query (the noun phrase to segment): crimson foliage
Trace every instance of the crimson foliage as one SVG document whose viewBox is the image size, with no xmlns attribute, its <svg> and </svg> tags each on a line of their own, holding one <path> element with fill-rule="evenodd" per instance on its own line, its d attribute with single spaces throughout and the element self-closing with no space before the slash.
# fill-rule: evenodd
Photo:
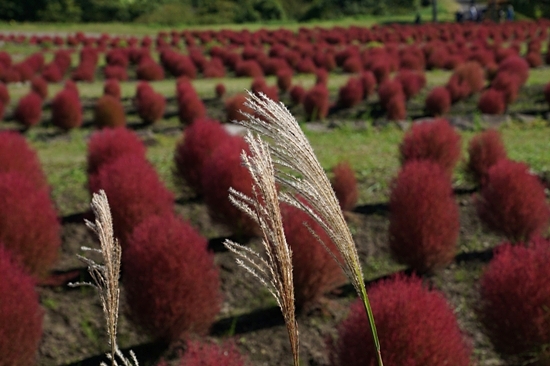
<svg viewBox="0 0 550 366">
<path fill-rule="evenodd" d="M 37 189 L 34 183 L 18 172 L 0 173 L 0 240 L 8 250 L 10 250 L 15 260 L 30 274 L 38 278 L 44 278 L 57 259 L 61 242 L 60 235 L 61 228 L 57 218 L 57 214 L 46 189 Z"/>
<path fill-rule="evenodd" d="M 425 101 L 426 110 L 430 115 L 435 116 L 441 116 L 445 115 L 450 111 L 451 105 L 451 96 L 447 88 L 443 87 L 436 87 L 429 93 Z"/>
<path fill-rule="evenodd" d="M 221 124 L 217 121 L 206 119 L 198 119 L 185 129 L 183 139 L 180 140 L 176 146 L 174 157 L 176 169 L 175 173 L 179 178 L 183 178 L 191 188 L 201 195 L 202 191 L 201 180 L 202 169 L 205 162 L 216 148 L 229 136 Z"/>
<path fill-rule="evenodd" d="M 0 102 L 1 102 L 6 105 L 9 103 L 10 99 L 9 91 L 8 90 L 6 86 L 3 82 L 0 82 Z"/>
<path fill-rule="evenodd" d="M 96 101 L 94 112 L 94 122 L 96 126 L 101 128 L 108 127 L 114 128 L 115 127 L 121 127 L 126 125 L 126 119 L 124 109 L 119 99 L 116 98 L 110 95 L 104 95 Z"/>
<path fill-rule="evenodd" d="M 332 187 L 342 210 L 349 211 L 353 209 L 357 202 L 359 194 L 355 174 L 348 162 L 341 162 L 332 168 L 333 177 L 331 181 Z"/>
<path fill-rule="evenodd" d="M 512 241 L 528 241 L 548 228 L 550 216 L 550 210 L 547 204 L 543 186 L 535 174 L 530 174 L 528 164 L 501 159 L 492 166 L 488 171 L 486 183 L 482 188 L 476 204 L 481 219 L 489 228 L 503 234 Z"/>
<path fill-rule="evenodd" d="M 12 260 L 10 253 L 0 244 L 0 290 L 0 326 L 0 366 L 27 366 L 36 364 L 36 357 L 42 335 L 43 312 L 40 306 L 38 295 L 34 288 L 34 281 L 30 276 L 23 272 L 16 262 Z"/>
<path fill-rule="evenodd" d="M 486 329 L 497 351 L 507 355 L 515 355 L 522 354 L 531 358 L 536 353 L 540 353 L 550 341 L 550 318 L 548 314 L 550 303 L 550 242 L 539 237 L 531 243 L 528 248 L 522 245 L 514 246 L 510 242 L 496 248 L 495 256 L 486 269 L 480 281 L 481 304 L 479 308 L 480 318 Z M 548 361 L 548 354 L 546 349 L 546 365 Z"/>
<path fill-rule="evenodd" d="M 428 272 L 445 266 L 453 260 L 460 228 L 458 207 L 454 199 L 450 179 L 436 163 L 429 161 L 409 161 L 401 170 L 392 185 L 389 204 L 390 210 L 389 244 L 393 257 L 399 262 L 405 264 L 420 272 Z"/>
<path fill-rule="evenodd" d="M 375 320 L 383 356 L 384 366 L 435 366 L 446 365 L 465 366 L 470 365 L 471 348 L 462 335 L 453 311 L 442 294 L 434 290 L 427 289 L 417 277 L 407 278 L 403 276 L 396 276 L 373 285 L 368 292 L 371 305 Z M 377 366 L 377 358 L 369 325 L 362 301 L 358 299 L 351 305 L 350 314 L 338 327 L 338 339 L 332 347 L 331 364 L 335 366 Z"/>
<path fill-rule="evenodd" d="M 493 129 L 490 129 L 473 137 L 469 144 L 468 149 L 469 158 L 466 169 L 475 182 L 481 185 L 485 185 L 487 178 L 488 170 L 501 159 L 507 158 L 507 154 L 499 132 Z"/>
<path fill-rule="evenodd" d="M 136 226 L 123 255 L 124 276 L 123 281 L 131 317 L 139 325 L 154 337 L 168 342 L 175 341 L 190 334 L 203 334 L 208 331 L 220 310 L 221 302 L 219 271 L 215 265 L 212 254 L 208 253 L 206 240 L 187 222 L 182 221 L 171 213 L 158 216 L 151 216 Z"/>
<path fill-rule="evenodd" d="M 289 90 L 291 86 L 292 82 L 292 78 L 293 74 L 292 69 L 288 68 L 280 69 L 277 73 L 277 85 L 279 89 L 281 92 L 285 92 Z"/>
<path fill-rule="evenodd" d="M 306 94 L 306 90 L 300 85 L 296 85 L 291 88 L 289 93 L 290 95 L 291 100 L 293 104 L 301 104 L 303 101 Z"/>
<path fill-rule="evenodd" d="M 178 81 L 177 88 L 178 115 L 181 123 L 186 125 L 191 124 L 195 119 L 206 117 L 206 108 L 190 81 L 186 79 Z"/>
<path fill-rule="evenodd" d="M 65 88 L 58 93 L 54 98 L 51 105 L 52 115 L 52 124 L 64 130 L 69 130 L 81 126 L 82 122 L 82 106 L 78 95 L 72 90 Z"/>
<path fill-rule="evenodd" d="M 303 100 L 303 104 L 307 120 L 311 121 L 312 120 L 324 119 L 327 115 L 329 110 L 329 92 L 325 84 L 316 84 L 306 93 Z"/>
<path fill-rule="evenodd" d="M 104 89 L 103 87 L 104 95 L 109 95 L 115 97 L 115 98 L 120 100 L 121 96 L 121 89 L 119 81 L 116 79 L 107 79 L 104 84 Z"/>
<path fill-rule="evenodd" d="M 161 119 L 164 115 L 166 104 L 166 100 L 162 94 L 155 92 L 151 86 L 145 82 L 141 82 L 137 88 L 135 103 L 137 112 L 142 121 L 146 124 L 152 124 Z"/>
<path fill-rule="evenodd" d="M 234 343 L 230 342 L 221 345 L 217 345 L 213 343 L 204 343 L 197 341 L 188 341 L 187 343 L 185 352 L 177 365 L 182 366 L 216 366 L 220 365 L 227 366 L 242 366 L 249 365 L 248 359 L 240 354 Z M 156 366 L 168 366 L 167 362 L 161 362 Z"/>
<path fill-rule="evenodd" d="M 48 87 L 47 83 L 43 78 L 39 76 L 36 76 L 32 78 L 31 83 L 31 90 L 39 95 L 43 100 L 47 98 L 48 92 Z"/>
<path fill-rule="evenodd" d="M 363 86 L 360 78 L 350 78 L 346 84 L 339 89 L 337 104 L 339 107 L 346 108 L 350 108 L 358 104 L 362 101 L 363 97 Z"/>
<path fill-rule="evenodd" d="M 42 99 L 36 92 L 31 92 L 20 99 L 18 103 L 14 112 L 14 119 L 25 127 L 28 128 L 37 124 L 40 122 L 42 115 Z"/>
<path fill-rule="evenodd" d="M 306 311 L 316 304 L 324 294 L 334 289 L 346 281 L 345 277 L 340 266 L 318 240 L 308 229 L 305 224 L 315 232 L 318 237 L 333 253 L 337 252 L 335 246 L 330 238 L 326 233 L 308 214 L 293 206 L 281 204 L 281 212 L 286 240 L 292 251 L 293 276 L 294 290 L 296 308 L 300 311 Z"/>
<path fill-rule="evenodd" d="M 48 183 L 35 150 L 31 148 L 24 137 L 19 133 L 12 131 L 2 131 L 0 134 L 0 173 L 15 172 L 20 173 L 33 183 L 37 189 L 46 188 Z"/>
<path fill-rule="evenodd" d="M 228 194 L 229 187 L 231 187 L 249 196 L 252 196 L 252 178 L 249 172 L 241 163 L 241 153 L 243 150 L 248 151 L 248 146 L 242 137 L 238 136 L 232 136 L 223 141 L 212 153 L 204 163 L 201 175 L 202 188 L 206 205 L 211 216 L 215 220 L 228 226 L 236 235 L 255 235 L 257 232 L 257 225 L 250 217 L 237 208 L 229 201 Z"/>
<path fill-rule="evenodd" d="M 222 83 L 218 83 L 215 87 L 215 89 L 216 97 L 220 99 L 224 96 L 226 92 L 226 88 L 224 84 Z"/>
<path fill-rule="evenodd" d="M 506 97 L 503 92 L 492 88 L 490 88 L 483 92 L 478 102 L 478 107 L 481 112 L 485 114 L 503 114 L 506 109 L 506 105 L 505 101 Z"/>
<path fill-rule="evenodd" d="M 246 94 L 240 93 L 230 98 L 225 101 L 226 118 L 227 122 L 239 121 L 244 119 L 246 117 L 240 111 L 251 114 L 255 112 L 245 105 L 247 98 Z"/>
<path fill-rule="evenodd" d="M 417 123 L 406 133 L 400 146 L 400 158 L 402 165 L 412 160 L 429 160 L 438 164 L 447 174 L 450 177 L 455 166 L 460 158 L 461 148 L 460 136 L 446 119 L 437 119 L 432 122 Z"/>
</svg>

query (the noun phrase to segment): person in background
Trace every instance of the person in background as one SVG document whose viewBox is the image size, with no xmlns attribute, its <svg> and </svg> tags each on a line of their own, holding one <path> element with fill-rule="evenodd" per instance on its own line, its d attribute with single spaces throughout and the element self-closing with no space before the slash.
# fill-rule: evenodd
<svg viewBox="0 0 550 366">
<path fill-rule="evenodd" d="M 506 20 L 509 21 L 513 21 L 514 19 L 514 9 L 512 5 L 510 5 L 512 4 L 508 5 L 506 12 Z"/>
</svg>

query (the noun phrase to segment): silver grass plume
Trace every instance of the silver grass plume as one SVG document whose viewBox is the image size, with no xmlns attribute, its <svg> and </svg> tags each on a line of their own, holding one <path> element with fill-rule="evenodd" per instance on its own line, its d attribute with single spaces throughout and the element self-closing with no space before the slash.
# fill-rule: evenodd
<svg viewBox="0 0 550 366">
<path fill-rule="evenodd" d="M 325 245 L 325 247 L 341 267 L 350 280 L 362 301 L 368 316 L 378 357 L 378 365 L 383 365 L 378 337 L 370 304 L 364 282 L 364 277 L 355 244 L 329 180 L 314 153 L 312 148 L 296 120 L 283 104 L 274 102 L 262 93 L 257 95 L 249 92 L 249 97 L 246 104 L 254 113 L 241 112 L 248 119 L 239 123 L 251 130 L 267 138 L 271 154 L 276 165 L 275 177 L 277 182 L 288 188 L 291 193 L 281 193 L 280 200 L 301 209 L 312 217 L 326 232 L 332 240 L 341 256 L 342 260 Z M 302 202 L 297 196 L 303 197 L 306 202 Z"/>
<path fill-rule="evenodd" d="M 243 164 L 250 172 L 253 179 L 253 197 L 247 196 L 231 188 L 229 196 L 230 201 L 257 222 L 262 232 L 263 242 L 267 256 L 265 260 L 259 254 L 248 248 L 228 240 L 223 243 L 228 249 L 237 255 L 237 263 L 248 271 L 267 287 L 275 298 L 283 314 L 289 337 L 295 366 L 299 365 L 299 348 L 298 325 L 295 318 L 294 291 L 293 283 L 291 250 L 287 243 L 285 238 L 279 204 L 278 194 L 275 182 L 275 171 L 269 152 L 269 147 L 259 137 L 255 137 L 249 132 L 245 138 L 250 147 L 250 157 L 243 151 L 241 157 Z"/>
<path fill-rule="evenodd" d="M 85 219 L 86 225 L 98 236 L 100 243 L 101 249 L 82 247 L 83 251 L 99 252 L 102 256 L 104 264 L 99 264 L 84 256 L 76 255 L 88 266 L 88 270 L 93 279 L 94 283 L 80 283 L 70 284 L 71 286 L 88 285 L 97 289 L 100 297 L 105 318 L 107 325 L 107 329 L 111 351 L 107 356 L 111 361 L 111 366 L 119 366 L 116 360 L 117 356 L 123 366 L 132 366 L 132 361 L 135 366 L 139 365 L 134 353 L 130 350 L 131 361 L 124 356 L 118 347 L 116 340 L 118 319 L 119 301 L 120 290 L 119 287 L 119 281 L 121 257 L 121 248 L 117 240 L 114 236 L 110 207 L 105 193 L 102 189 L 98 193 L 94 193 L 92 199 L 91 205 L 95 218 L 93 223 Z M 107 366 L 104 362 L 100 364 Z"/>
</svg>

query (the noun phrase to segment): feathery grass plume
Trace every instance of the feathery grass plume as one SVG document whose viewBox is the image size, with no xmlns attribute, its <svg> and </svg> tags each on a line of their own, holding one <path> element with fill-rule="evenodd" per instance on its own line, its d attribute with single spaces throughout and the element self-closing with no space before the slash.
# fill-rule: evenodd
<svg viewBox="0 0 550 366">
<path fill-rule="evenodd" d="M 295 318 L 294 292 L 292 270 L 291 250 L 285 238 L 277 190 L 275 182 L 275 172 L 267 144 L 262 141 L 260 137 L 255 137 L 249 132 L 245 138 L 250 147 L 251 157 L 243 151 L 241 156 L 244 166 L 249 170 L 253 180 L 253 197 L 247 196 L 231 188 L 229 197 L 233 204 L 246 213 L 258 223 L 262 232 L 264 245 L 267 255 L 267 260 L 260 257 L 260 255 L 250 249 L 229 240 L 225 241 L 224 245 L 238 256 L 237 263 L 247 270 L 268 288 L 277 301 L 285 320 L 293 354 L 294 366 L 299 365 L 298 325 Z"/>
<path fill-rule="evenodd" d="M 299 126 L 297 121 L 283 104 L 274 102 L 262 94 L 256 95 L 249 92 L 247 106 L 253 110 L 254 114 L 244 113 L 248 120 L 240 122 L 242 125 L 270 139 L 270 149 L 279 168 L 276 168 L 276 180 L 295 194 L 283 192 L 280 196 L 280 200 L 301 209 L 315 219 L 326 232 L 335 244 L 337 249 L 340 253 L 342 260 L 337 260 L 338 256 L 331 252 L 350 280 L 362 300 L 367 313 L 378 357 L 378 365 L 383 365 L 378 338 L 371 307 L 368 298 L 361 266 L 358 256 L 356 247 L 328 178 L 316 157 L 311 146 Z M 298 199 L 297 194 L 305 199 L 305 203 Z M 289 168 L 296 176 L 288 173 Z"/>
<path fill-rule="evenodd" d="M 119 280 L 121 257 L 121 248 L 119 242 L 114 236 L 111 212 L 107 197 L 104 191 L 100 189 L 99 193 L 94 193 L 92 199 L 91 205 L 95 218 L 95 222 L 85 221 L 86 225 L 95 232 L 100 241 L 101 249 L 82 247 L 81 250 L 101 253 L 104 262 L 103 266 L 84 256 L 76 255 L 88 266 L 88 270 L 95 283 L 79 283 L 71 284 L 72 286 L 87 285 L 94 287 L 98 290 L 104 313 L 107 325 L 107 329 L 111 351 L 107 356 L 111 361 L 111 366 L 118 366 L 116 359 L 117 356 L 121 362 L 120 366 L 139 366 L 139 365 L 134 353 L 130 350 L 131 360 L 125 357 L 120 350 L 116 342 L 120 290 L 119 289 Z M 100 366 L 107 366 L 104 362 Z"/>
</svg>

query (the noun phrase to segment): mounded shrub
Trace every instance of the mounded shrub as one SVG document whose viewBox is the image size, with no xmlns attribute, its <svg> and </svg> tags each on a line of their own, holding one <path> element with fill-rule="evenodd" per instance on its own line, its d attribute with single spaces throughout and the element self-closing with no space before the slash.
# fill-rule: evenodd
<svg viewBox="0 0 550 366">
<path fill-rule="evenodd" d="M 173 195 L 163 184 L 153 166 L 140 155 L 126 153 L 111 161 L 101 165 L 96 174 L 89 176 L 89 185 L 93 193 L 102 188 L 109 198 L 112 213 L 115 236 L 119 238 L 124 250 L 134 228 L 148 217 L 158 215 L 173 214 Z"/>
<path fill-rule="evenodd" d="M 387 103 L 386 107 L 387 111 L 387 117 L 389 120 L 398 121 L 406 119 L 406 101 L 404 95 L 397 94 L 391 97 Z"/>
<path fill-rule="evenodd" d="M 486 184 L 482 186 L 480 194 L 476 202 L 478 213 L 483 222 L 491 229 L 506 236 L 510 240 L 515 242 L 522 241 L 527 241 L 544 232 L 548 227 L 550 216 L 550 210 L 547 204 L 543 186 L 536 175 L 530 173 L 528 165 L 524 163 L 511 161 L 507 159 L 501 159 L 488 170 Z"/>
<path fill-rule="evenodd" d="M 0 101 L 5 105 L 9 104 L 10 98 L 9 92 L 6 86 L 3 82 L 0 82 Z"/>
<path fill-rule="evenodd" d="M 206 117 L 206 107 L 198 95 L 192 84 L 187 79 L 179 81 L 178 80 L 177 89 L 178 115 L 181 123 L 186 125 L 190 124 L 197 119 Z"/>
<path fill-rule="evenodd" d="M 126 125 L 126 119 L 124 109 L 119 99 L 116 98 L 110 95 L 104 95 L 96 101 L 94 109 L 94 122 L 97 127 L 102 128 L 108 127 L 113 128 L 118 127 L 122 127 Z"/>
<path fill-rule="evenodd" d="M 38 189 L 33 182 L 19 172 L 8 172 L 0 174 L 0 242 L 11 252 L 13 257 L 26 272 L 37 278 L 44 278 L 57 259 L 61 243 L 60 232 L 61 228 L 57 218 L 57 214 L 46 189 Z"/>
<path fill-rule="evenodd" d="M 249 365 L 247 358 L 241 354 L 239 352 L 234 343 L 229 342 L 219 345 L 212 343 L 205 343 L 197 341 L 187 341 L 186 350 L 179 362 L 178 366 L 216 366 L 220 365 L 227 366 L 244 366 Z M 168 366 L 168 364 L 163 361 L 156 366 Z"/>
<path fill-rule="evenodd" d="M 425 103 L 425 108 L 428 113 L 433 116 L 441 116 L 445 115 L 450 111 L 451 107 L 451 96 L 447 88 L 443 87 L 436 87 L 432 89 L 426 98 Z"/>
<path fill-rule="evenodd" d="M 150 59 L 143 59 L 139 64 L 136 70 L 136 76 L 138 80 L 151 81 L 155 81 L 164 79 L 164 71 L 161 65 L 157 64 L 154 60 Z"/>
<path fill-rule="evenodd" d="M 482 185 L 486 183 L 489 169 L 500 160 L 507 158 L 507 154 L 499 132 L 493 129 L 489 129 L 473 137 L 470 141 L 468 147 L 468 153 L 469 157 L 466 168 L 467 172 L 477 184 Z"/>
<path fill-rule="evenodd" d="M 20 268 L 18 264 L 13 260 L 9 252 L 0 244 L 0 282 L 0 292 L 2 300 L 0 304 L 0 366 L 27 366 L 36 364 L 39 346 L 42 335 L 43 311 L 40 306 L 39 297 L 34 287 L 34 280 Z"/>
<path fill-rule="evenodd" d="M 350 108 L 355 106 L 359 104 L 363 99 L 363 88 L 361 80 L 358 78 L 350 78 L 346 84 L 340 88 L 338 96 L 337 105 L 342 108 Z"/>
<path fill-rule="evenodd" d="M 478 102 L 478 108 L 482 113 L 495 115 L 502 114 L 506 111 L 505 97 L 504 93 L 498 90 L 490 88 L 483 92 Z"/>
<path fill-rule="evenodd" d="M 47 98 L 48 94 L 48 86 L 46 81 L 40 76 L 36 76 L 32 78 L 31 83 L 31 91 L 32 91 L 39 95 L 43 100 Z"/>
<path fill-rule="evenodd" d="M 82 108 L 80 100 L 77 94 L 73 91 L 67 88 L 60 91 L 54 98 L 51 105 L 52 117 L 52 124 L 66 131 L 78 127 L 82 126 Z"/>
<path fill-rule="evenodd" d="M 152 124 L 160 120 L 164 115 L 166 104 L 166 100 L 163 94 L 155 92 L 151 86 L 145 82 L 141 82 L 137 88 L 135 103 L 137 113 L 142 121 L 146 124 Z"/>
<path fill-rule="evenodd" d="M 417 277 L 396 276 L 390 279 L 379 282 L 368 290 L 369 297 L 375 320 L 383 356 L 384 365 L 391 366 L 415 365 L 432 366 L 449 365 L 466 366 L 471 364 L 471 347 L 463 337 L 452 309 L 442 294 L 434 290 L 427 289 Z M 377 358 L 369 325 L 363 304 L 359 298 L 350 306 L 350 314 L 338 327 L 338 338 L 331 346 L 331 366 L 376 366 Z"/>
<path fill-rule="evenodd" d="M 361 73 L 360 78 L 363 88 L 363 95 L 364 99 L 366 99 L 371 95 L 373 94 L 376 88 L 376 79 L 374 75 L 371 71 L 365 71 Z"/>
<path fill-rule="evenodd" d="M 243 150 L 248 151 L 248 146 L 242 137 L 238 136 L 231 136 L 223 141 L 211 154 L 208 159 L 204 160 L 201 176 L 202 190 L 204 194 L 204 200 L 208 208 L 209 214 L 214 220 L 226 225 L 229 228 L 237 235 L 256 235 L 258 230 L 257 225 L 251 218 L 233 205 L 228 198 L 228 190 L 231 187 L 249 196 L 252 196 L 252 178 L 249 172 L 241 163 L 241 153 Z"/>
<path fill-rule="evenodd" d="M 342 210 L 345 211 L 351 211 L 356 206 L 359 195 L 355 173 L 348 162 L 341 162 L 332 168 L 333 176 L 331 180 L 331 184 Z"/>
<path fill-rule="evenodd" d="M 392 256 L 400 263 L 408 265 L 414 270 L 422 273 L 443 267 L 450 263 L 454 258 L 460 225 L 458 207 L 453 196 L 452 186 L 449 177 L 436 162 L 422 160 L 413 160 L 404 165 L 392 185 L 389 206 L 390 210 L 389 245 Z"/>
<path fill-rule="evenodd" d="M 469 61 L 460 65 L 455 69 L 454 73 L 458 78 L 466 83 L 469 87 L 471 93 L 477 93 L 484 89 L 485 83 L 485 74 L 482 66 L 478 62 L 474 61 Z"/>
<path fill-rule="evenodd" d="M 19 133 L 12 131 L 0 131 L 0 173 L 5 173 L 14 172 L 19 173 L 27 178 L 34 185 L 36 189 L 48 188 L 48 183 L 37 154 L 35 150 L 31 148 L 26 139 Z"/>
<path fill-rule="evenodd" d="M 120 81 L 124 81 L 128 80 L 128 76 L 127 73 L 126 68 L 121 66 L 115 65 L 107 65 L 103 70 L 104 75 L 105 79 L 115 79 Z"/>
<path fill-rule="evenodd" d="M 289 94 L 290 94 L 290 98 L 293 104 L 297 105 L 302 103 L 304 99 L 306 94 L 306 90 L 300 85 L 296 85 L 292 87 L 291 88 Z"/>
<path fill-rule="evenodd" d="M 317 84 L 310 89 L 305 95 L 303 100 L 303 104 L 306 117 L 308 121 L 323 119 L 328 115 L 329 107 L 329 92 L 325 84 Z"/>
<path fill-rule="evenodd" d="M 245 105 L 247 98 L 246 94 L 240 93 L 229 98 L 225 101 L 226 121 L 228 122 L 239 121 L 245 119 L 245 116 L 240 111 L 251 114 L 255 112 Z"/>
<path fill-rule="evenodd" d="M 42 99 L 36 92 L 31 92 L 20 99 L 18 103 L 14 112 L 14 118 L 17 122 L 21 124 L 26 128 L 32 127 L 37 124 L 41 121 L 42 113 Z"/>
<path fill-rule="evenodd" d="M 519 76 L 512 74 L 508 72 L 499 72 L 496 76 L 491 83 L 491 89 L 494 89 L 500 91 L 504 94 L 504 100 L 506 105 L 514 102 L 517 98 L 519 91 L 520 87 L 520 83 Z"/>
<path fill-rule="evenodd" d="M 550 357 L 547 346 L 550 341 L 550 319 L 547 314 L 550 304 L 550 242 L 541 238 L 537 238 L 530 243 L 528 248 L 522 245 L 514 246 L 508 242 L 496 248 L 494 257 L 487 267 L 480 280 L 480 287 L 481 303 L 479 307 L 480 318 L 496 350 L 505 355 L 519 355 L 526 359 L 531 358 L 539 358 L 538 365 L 547 364 Z"/>
<path fill-rule="evenodd" d="M 405 164 L 410 161 L 415 160 L 430 160 L 439 165 L 450 178 L 454 168 L 460 158 L 461 148 L 461 140 L 460 136 L 446 119 L 437 119 L 430 122 L 415 123 L 412 127 L 405 135 L 399 147 L 401 164 Z"/>
<path fill-rule="evenodd" d="M 102 165 L 112 163 L 118 158 L 126 154 L 136 155 L 140 158 L 146 160 L 146 147 L 135 132 L 124 127 L 118 127 L 111 129 L 105 129 L 94 132 L 89 139 L 87 149 L 87 172 L 88 176 L 95 175 Z M 90 187 L 90 192 L 95 192 L 100 188 L 96 187 Z"/>
<path fill-rule="evenodd" d="M 333 253 L 337 252 L 335 246 L 330 238 L 326 233 L 310 216 L 294 206 L 283 204 L 281 208 L 285 237 L 292 251 L 293 276 L 295 304 L 298 311 L 307 311 L 317 304 L 323 295 L 346 282 L 342 269 L 330 254 L 304 224 L 305 223 L 315 232 L 322 241 Z"/>
<path fill-rule="evenodd" d="M 395 78 L 401 83 L 403 91 L 407 100 L 408 100 L 417 95 L 426 84 L 426 78 L 424 73 L 408 70 L 401 70 Z"/>
<path fill-rule="evenodd" d="M 201 177 L 202 168 L 205 162 L 216 148 L 226 139 L 230 137 L 221 124 L 217 121 L 203 118 L 197 120 L 185 129 L 183 139 L 180 139 L 176 146 L 174 157 L 175 163 L 175 174 L 178 178 L 182 178 L 196 192 L 202 194 Z"/>
<path fill-rule="evenodd" d="M 405 100 L 405 96 L 403 91 L 403 87 L 400 81 L 396 79 L 392 80 L 387 80 L 381 83 L 379 87 L 378 92 L 380 103 L 383 108 L 389 110 L 388 105 L 390 100 L 395 97 L 399 97 L 401 99 Z"/>
<path fill-rule="evenodd" d="M 161 216 L 150 216 L 137 225 L 123 254 L 124 275 L 123 280 L 131 319 L 155 338 L 170 342 L 175 341 L 190 334 L 205 334 L 213 323 L 221 307 L 219 271 L 215 265 L 213 255 L 207 251 L 207 241 L 191 225 L 172 214 L 165 214 Z"/>
<path fill-rule="evenodd" d="M 525 84 L 529 76 L 529 65 L 527 61 L 520 56 L 510 56 L 502 61 L 499 65 L 497 73 L 503 72 L 507 72 L 515 74 L 519 77 L 520 85 Z"/>
<path fill-rule="evenodd" d="M 120 100 L 121 96 L 121 89 L 119 81 L 115 79 L 107 79 L 104 83 L 104 89 L 103 87 L 104 95 L 109 95 L 119 100 Z"/>
<path fill-rule="evenodd" d="M 276 75 L 277 75 L 277 86 L 281 92 L 286 92 L 290 89 L 292 82 L 292 78 L 293 74 L 292 69 L 288 68 L 284 68 L 284 69 L 279 70 Z"/>
<path fill-rule="evenodd" d="M 215 93 L 217 98 L 220 99 L 224 96 L 226 92 L 226 88 L 224 84 L 222 83 L 217 83 L 215 87 Z"/>
</svg>

